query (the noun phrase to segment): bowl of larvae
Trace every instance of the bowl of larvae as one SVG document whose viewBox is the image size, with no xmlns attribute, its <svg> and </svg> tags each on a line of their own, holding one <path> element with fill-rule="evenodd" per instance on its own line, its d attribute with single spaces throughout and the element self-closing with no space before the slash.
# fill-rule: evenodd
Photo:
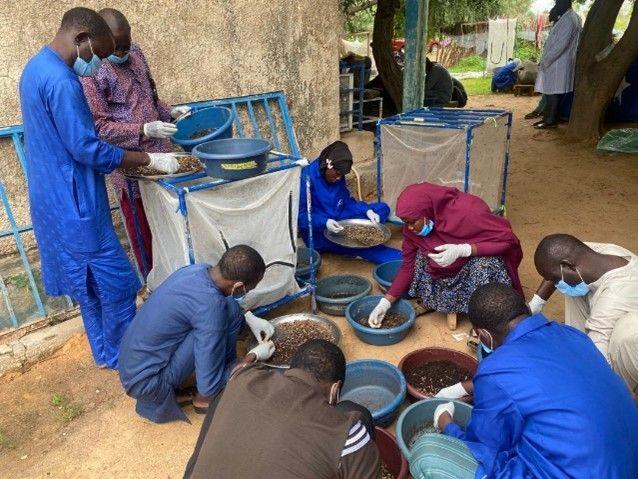
<svg viewBox="0 0 638 479">
<path fill-rule="evenodd" d="M 332 232 L 327 229 L 324 230 L 324 236 L 330 241 L 341 246 L 358 249 L 368 248 L 380 245 L 386 243 L 391 237 L 391 232 L 385 225 L 373 222 L 366 219 L 350 219 L 337 222 L 344 228 L 337 233 Z"/>
</svg>

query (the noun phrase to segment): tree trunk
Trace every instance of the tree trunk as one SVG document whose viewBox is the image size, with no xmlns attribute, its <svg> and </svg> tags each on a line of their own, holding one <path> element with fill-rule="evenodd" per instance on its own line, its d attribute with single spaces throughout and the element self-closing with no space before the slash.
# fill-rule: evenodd
<svg viewBox="0 0 638 479">
<path fill-rule="evenodd" d="M 372 50 L 376 66 L 386 91 L 391 98 L 399 111 L 402 105 L 403 89 L 403 75 L 401 70 L 394 58 L 392 50 L 392 40 L 394 36 L 394 18 L 397 11 L 401 8 L 402 4 L 401 0 L 378 0 L 374 20 Z"/>
<path fill-rule="evenodd" d="M 574 98 L 567 133 L 573 139 L 589 141 L 598 141 L 607 106 L 612 99 L 621 81 L 631 64 L 638 56 L 638 8 L 635 3 L 629 24 L 622 38 L 603 59 L 599 55 L 611 42 L 612 30 L 623 0 L 596 0 L 589 11 L 581 36 L 578 50 L 575 74 Z"/>
</svg>

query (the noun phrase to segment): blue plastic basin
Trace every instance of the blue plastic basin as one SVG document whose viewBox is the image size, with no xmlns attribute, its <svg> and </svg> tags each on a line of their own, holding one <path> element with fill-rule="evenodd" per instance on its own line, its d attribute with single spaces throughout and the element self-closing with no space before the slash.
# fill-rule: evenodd
<svg viewBox="0 0 638 479">
<path fill-rule="evenodd" d="M 402 260 L 394 260 L 377 265 L 373 271 L 373 277 L 383 292 L 387 293 L 402 264 Z M 410 297 L 406 292 L 402 297 L 405 299 L 409 299 Z"/>
<path fill-rule="evenodd" d="M 406 458 L 410 458 L 408 444 L 415 433 L 424 425 L 433 421 L 433 417 L 436 407 L 443 403 L 451 402 L 450 400 L 434 398 L 420 401 L 413 404 L 404 410 L 399 417 L 396 427 L 396 438 L 402 453 Z M 473 408 L 464 402 L 456 401 L 452 401 L 455 405 L 454 421 L 464 430 L 467 425 Z"/>
<path fill-rule="evenodd" d="M 346 310 L 346 319 L 355 332 L 358 338 L 369 344 L 382 346 L 396 344 L 405 338 L 414 324 L 416 316 L 415 311 L 411 304 L 404 300 L 400 299 L 395 302 L 390 309 L 390 311 L 400 313 L 408 316 L 408 320 L 400 326 L 393 328 L 370 328 L 359 323 L 355 320 L 363 316 L 367 317 L 378 303 L 382 297 L 381 295 L 372 295 L 357 300 L 349 304 Z"/>
<path fill-rule="evenodd" d="M 196 110 L 176 122 L 178 130 L 172 137 L 172 141 L 182 147 L 185 151 L 189 152 L 196 146 L 202 143 L 216 139 L 220 139 L 231 138 L 233 133 L 232 128 L 232 124 L 234 117 L 233 113 L 230 109 L 223 107 L 210 107 Z M 191 139 L 192 134 L 210 129 L 212 130 L 208 134 Z"/>
<path fill-rule="evenodd" d="M 306 247 L 300 246 L 297 250 L 297 262 L 295 274 L 297 281 L 302 283 L 310 281 L 310 260 L 309 262 L 310 250 Z M 315 275 L 317 275 L 321 266 L 322 260 L 321 255 L 315 250 L 313 250 L 313 262 L 315 271 Z M 303 287 L 303 284 L 299 285 Z"/>
<path fill-rule="evenodd" d="M 344 316 L 346 308 L 350 303 L 369 294 L 372 288 L 371 282 L 361 276 L 353 275 L 333 275 L 320 279 L 317 284 L 316 297 L 319 308 L 322 312 L 332 315 Z"/>
<path fill-rule="evenodd" d="M 406 395 L 407 386 L 404 376 L 398 368 L 388 362 L 377 360 L 366 360 L 352 361 L 346 365 L 346 374 L 341 393 L 341 400 L 349 400 L 362 405 L 369 409 L 376 425 L 384 428 L 393 422 Z"/>
<path fill-rule="evenodd" d="M 271 142 L 256 138 L 230 138 L 210 141 L 197 145 L 191 152 L 204 163 L 207 174 L 212 177 L 230 180 L 241 180 L 262 173 L 266 169 L 269 152 L 272 148 Z"/>
</svg>

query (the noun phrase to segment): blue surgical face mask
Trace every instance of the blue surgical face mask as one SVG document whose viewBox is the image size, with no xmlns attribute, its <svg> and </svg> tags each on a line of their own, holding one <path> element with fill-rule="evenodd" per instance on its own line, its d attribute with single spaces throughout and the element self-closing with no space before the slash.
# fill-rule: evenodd
<svg viewBox="0 0 638 479">
<path fill-rule="evenodd" d="M 478 346 L 482 348 L 483 354 L 485 356 L 490 354 L 494 351 L 493 348 L 491 348 L 485 345 L 484 343 L 480 342 Z"/>
<path fill-rule="evenodd" d="M 128 61 L 129 57 L 129 53 L 126 53 L 124 56 L 120 57 L 114 54 L 109 55 L 107 58 L 109 62 L 120 65 L 123 64 Z"/>
<path fill-rule="evenodd" d="M 231 295 L 236 301 L 241 302 L 245 297 L 247 293 L 245 286 L 242 284 L 241 288 L 243 288 L 243 293 L 237 292 L 236 293 L 233 287 L 233 292 L 232 290 Z"/>
<path fill-rule="evenodd" d="M 430 234 L 432 231 L 434 227 L 434 222 L 431 220 L 426 223 L 424 223 L 424 225 L 422 229 L 416 234 L 423 237 L 424 237 Z"/>
<path fill-rule="evenodd" d="M 100 68 L 102 60 L 94 53 L 92 49 L 91 41 L 89 38 L 89 46 L 92 54 L 92 58 L 88 62 L 81 58 L 79 52 L 79 45 L 76 45 L 77 53 L 77 57 L 74 64 L 73 68 L 75 72 L 78 76 L 87 77 L 93 76 L 97 73 Z"/>
<path fill-rule="evenodd" d="M 479 330 L 484 332 L 489 338 L 490 342 L 490 346 L 486 346 L 488 345 L 480 339 L 480 334 L 479 337 L 479 346 L 482 350 L 483 354 L 483 358 L 484 357 L 492 353 L 494 350 L 493 345 L 494 347 L 492 335 L 487 331 L 485 330 Z"/>
<path fill-rule="evenodd" d="M 563 278 L 563 268 L 561 263 L 560 267 L 561 271 L 561 280 L 555 284 L 556 289 L 564 295 L 573 297 L 584 296 L 588 294 L 590 290 L 588 285 L 584 281 L 579 271 L 575 267 L 575 269 L 581 280 L 581 282 L 573 286 L 566 283 Z"/>
</svg>

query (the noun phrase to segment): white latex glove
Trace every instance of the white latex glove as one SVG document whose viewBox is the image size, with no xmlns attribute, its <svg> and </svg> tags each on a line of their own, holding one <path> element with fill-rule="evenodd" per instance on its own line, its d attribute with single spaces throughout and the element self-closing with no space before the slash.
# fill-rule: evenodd
<svg viewBox="0 0 638 479">
<path fill-rule="evenodd" d="M 179 169 L 179 163 L 177 159 L 173 154 L 169 153 L 147 153 L 150 159 L 149 167 L 155 169 L 162 171 L 168 174 L 172 174 Z"/>
<path fill-rule="evenodd" d="M 371 209 L 369 209 L 368 211 L 367 209 L 366 216 L 374 223 L 379 223 L 380 221 L 380 216 Z"/>
<path fill-rule="evenodd" d="M 433 424 L 438 430 L 439 428 L 438 422 L 440 417 L 443 413 L 448 412 L 453 419 L 455 408 L 453 401 L 448 403 L 444 403 L 440 405 L 435 409 L 433 419 Z"/>
<path fill-rule="evenodd" d="M 248 352 L 250 353 L 254 353 L 258 361 L 263 361 L 269 359 L 273 355 L 275 351 L 275 347 L 273 341 L 266 341 L 259 344 Z"/>
<path fill-rule="evenodd" d="M 465 257 L 469 257 L 471 254 L 471 245 L 467 244 L 446 244 L 433 248 L 439 253 L 434 253 L 428 254 L 429 257 L 442 267 L 446 267 L 455 262 L 458 258 Z"/>
<path fill-rule="evenodd" d="M 256 339 L 260 342 L 268 340 L 272 337 L 275 331 L 274 326 L 264 319 L 257 317 L 250 311 L 245 314 L 245 318 L 248 325 Z"/>
<path fill-rule="evenodd" d="M 151 138 L 159 138 L 164 139 L 169 138 L 177 132 L 177 128 L 176 124 L 159 121 L 144 123 L 143 130 L 145 136 Z"/>
<path fill-rule="evenodd" d="M 459 399 L 469 394 L 463 387 L 461 381 L 451 386 L 441 389 L 434 397 L 438 398 L 449 399 Z"/>
<path fill-rule="evenodd" d="M 188 113 L 192 110 L 192 107 L 184 105 L 182 106 L 176 106 L 172 108 L 170 114 L 172 118 L 176 119 Z"/>
<path fill-rule="evenodd" d="M 543 300 L 541 297 L 536 294 L 535 293 L 533 297 L 531 300 L 528 304 L 528 306 L 532 314 L 537 314 L 541 312 L 543 308 L 547 301 Z"/>
<path fill-rule="evenodd" d="M 331 232 L 337 234 L 341 232 L 344 228 L 336 221 L 332 219 L 328 219 L 326 223 L 326 228 Z"/>
<path fill-rule="evenodd" d="M 380 328 L 383 320 L 386 314 L 390 308 L 391 304 L 386 298 L 382 298 L 377 305 L 370 314 L 368 319 L 368 323 L 371 328 Z"/>
</svg>

